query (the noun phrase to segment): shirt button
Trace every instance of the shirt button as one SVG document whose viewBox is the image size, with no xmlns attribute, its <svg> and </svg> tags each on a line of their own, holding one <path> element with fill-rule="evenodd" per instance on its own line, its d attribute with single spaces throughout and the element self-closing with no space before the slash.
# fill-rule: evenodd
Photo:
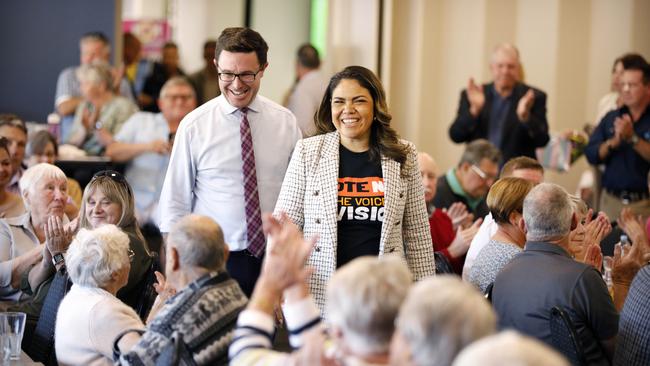
<svg viewBox="0 0 650 366">
<path fill-rule="evenodd" d="M 315 221 L 316 224 L 320 224 L 321 222 L 322 221 L 318 218 L 316 218 Z"/>
<path fill-rule="evenodd" d="M 314 197 L 315 196 L 318 196 L 319 195 L 319 191 L 317 190 L 313 192 Z"/>
<path fill-rule="evenodd" d="M 315 247 L 315 249 L 313 249 L 317 252 L 320 252 L 320 247 Z"/>
</svg>

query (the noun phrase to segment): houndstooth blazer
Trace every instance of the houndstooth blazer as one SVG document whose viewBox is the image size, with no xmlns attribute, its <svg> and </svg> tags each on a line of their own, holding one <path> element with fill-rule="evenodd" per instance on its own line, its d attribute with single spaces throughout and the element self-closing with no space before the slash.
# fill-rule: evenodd
<svg viewBox="0 0 650 366">
<path fill-rule="evenodd" d="M 314 268 L 310 281 L 310 289 L 323 315 L 324 311 L 326 286 L 336 269 L 337 247 L 337 183 L 339 171 L 339 152 L 340 136 L 337 131 L 298 141 L 284 179 L 281 191 L 274 212 L 275 216 L 284 211 L 303 230 L 305 237 L 319 236 L 319 240 L 306 264 Z M 381 162 L 385 189 L 385 214 L 381 232 L 379 255 L 396 254 L 404 258 L 416 280 L 432 275 L 435 271 L 431 238 L 420 175 L 417 163 L 417 151 L 412 143 L 404 141 L 409 147 L 405 173 L 400 175 L 400 163 L 382 156 Z"/>
</svg>

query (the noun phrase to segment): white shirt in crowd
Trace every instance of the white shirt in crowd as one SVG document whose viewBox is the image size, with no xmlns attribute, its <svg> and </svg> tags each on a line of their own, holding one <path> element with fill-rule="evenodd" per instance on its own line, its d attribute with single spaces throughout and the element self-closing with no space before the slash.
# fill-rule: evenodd
<svg viewBox="0 0 650 366">
<path fill-rule="evenodd" d="M 172 225 L 185 215 L 192 213 L 209 216 L 220 224 L 231 251 L 247 249 L 246 225 L 241 148 L 240 125 L 243 114 L 237 108 L 230 105 L 223 95 L 207 102 L 190 113 L 182 121 L 177 132 L 159 203 L 161 219 L 160 228 L 163 233 L 169 232 Z M 248 107 L 248 116 L 254 149 L 261 212 L 272 212 L 274 208 L 294 146 L 301 137 L 294 115 L 287 109 L 262 96 L 258 95 Z"/>
<path fill-rule="evenodd" d="M 482 223 L 477 233 L 472 240 L 470 244 L 470 247 L 466 255 L 462 273 L 462 278 L 467 281 L 469 274 L 471 268 L 478 256 L 480 252 L 488 243 L 493 235 L 497 232 L 498 228 L 497 224 L 493 219 L 491 213 L 488 213 L 484 218 Z"/>
</svg>

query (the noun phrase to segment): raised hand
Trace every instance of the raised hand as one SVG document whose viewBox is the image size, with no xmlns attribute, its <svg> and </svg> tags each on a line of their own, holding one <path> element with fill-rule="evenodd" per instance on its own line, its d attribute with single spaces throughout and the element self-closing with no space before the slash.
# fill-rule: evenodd
<svg viewBox="0 0 650 366">
<path fill-rule="evenodd" d="M 468 229 L 457 229 L 456 236 L 452 242 L 447 249 L 449 253 L 452 257 L 457 258 L 467 253 L 470 246 L 472 240 L 478 231 L 480 226 L 482 222 L 482 218 L 478 218 Z"/>
<path fill-rule="evenodd" d="M 296 225 L 291 222 L 287 215 L 283 213 L 279 220 L 268 214 L 263 215 L 264 232 L 268 237 L 268 243 L 264 261 L 261 271 L 260 277 L 268 285 L 270 285 L 280 292 L 293 285 L 306 281 L 311 273 L 311 269 L 305 268 L 305 264 L 314 247 L 316 239 L 305 240 L 301 232 Z"/>
<path fill-rule="evenodd" d="M 642 218 L 639 216 L 635 216 L 631 209 L 625 207 L 621 212 L 618 223 L 622 229 L 631 239 L 633 243 L 638 244 L 638 248 L 643 254 L 650 253 L 650 241 L 644 228 Z"/>
<path fill-rule="evenodd" d="M 570 238 L 569 249 L 578 261 L 584 261 L 587 257 L 589 248 L 593 245 L 597 245 L 600 249 L 600 243 L 605 236 L 611 231 L 611 226 L 606 217 L 599 215 L 597 218 L 583 226 L 583 231 L 579 227 L 570 234 Z"/>
<path fill-rule="evenodd" d="M 614 127 L 615 135 L 619 137 L 622 140 L 627 140 L 631 138 L 634 133 L 633 125 L 632 120 L 630 115 L 626 113 L 621 116 L 616 118 L 614 122 Z"/>
<path fill-rule="evenodd" d="M 470 113 L 475 119 L 479 115 L 484 106 L 485 102 L 485 96 L 482 85 L 477 85 L 472 77 L 468 80 L 467 90 L 467 94 L 468 100 L 470 104 Z"/>
<path fill-rule="evenodd" d="M 592 266 L 599 271 L 601 270 L 603 262 L 603 257 L 601 249 L 599 244 L 591 244 L 587 249 L 584 257 L 582 261 L 584 263 Z"/>
<path fill-rule="evenodd" d="M 49 216 L 47 221 L 44 225 L 44 229 L 46 241 L 45 242 L 47 250 L 52 256 L 58 253 L 62 253 L 66 251 L 72 240 L 74 233 L 73 227 L 67 225 L 63 225 L 61 218 L 57 216 Z"/>
<path fill-rule="evenodd" d="M 455 202 L 447 209 L 442 209 L 450 218 L 452 222 L 454 230 L 456 230 L 460 227 L 463 227 L 471 225 L 473 218 L 473 214 L 469 213 L 465 205 L 461 202 Z"/>
<path fill-rule="evenodd" d="M 533 105 L 535 96 L 534 95 L 534 91 L 530 88 L 525 94 L 519 101 L 517 108 L 517 115 L 520 121 L 527 122 L 530 116 L 530 111 Z"/>
</svg>

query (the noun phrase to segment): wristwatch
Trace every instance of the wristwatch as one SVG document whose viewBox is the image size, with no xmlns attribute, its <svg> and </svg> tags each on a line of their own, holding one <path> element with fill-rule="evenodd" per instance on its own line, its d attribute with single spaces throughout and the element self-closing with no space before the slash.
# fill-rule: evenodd
<svg viewBox="0 0 650 366">
<path fill-rule="evenodd" d="M 52 261 L 55 266 L 56 266 L 64 262 L 65 259 L 63 253 L 57 253 L 52 256 Z"/>
<path fill-rule="evenodd" d="M 635 145 L 639 142 L 639 138 L 638 135 L 634 134 L 629 139 L 631 145 L 633 146 Z"/>
</svg>

